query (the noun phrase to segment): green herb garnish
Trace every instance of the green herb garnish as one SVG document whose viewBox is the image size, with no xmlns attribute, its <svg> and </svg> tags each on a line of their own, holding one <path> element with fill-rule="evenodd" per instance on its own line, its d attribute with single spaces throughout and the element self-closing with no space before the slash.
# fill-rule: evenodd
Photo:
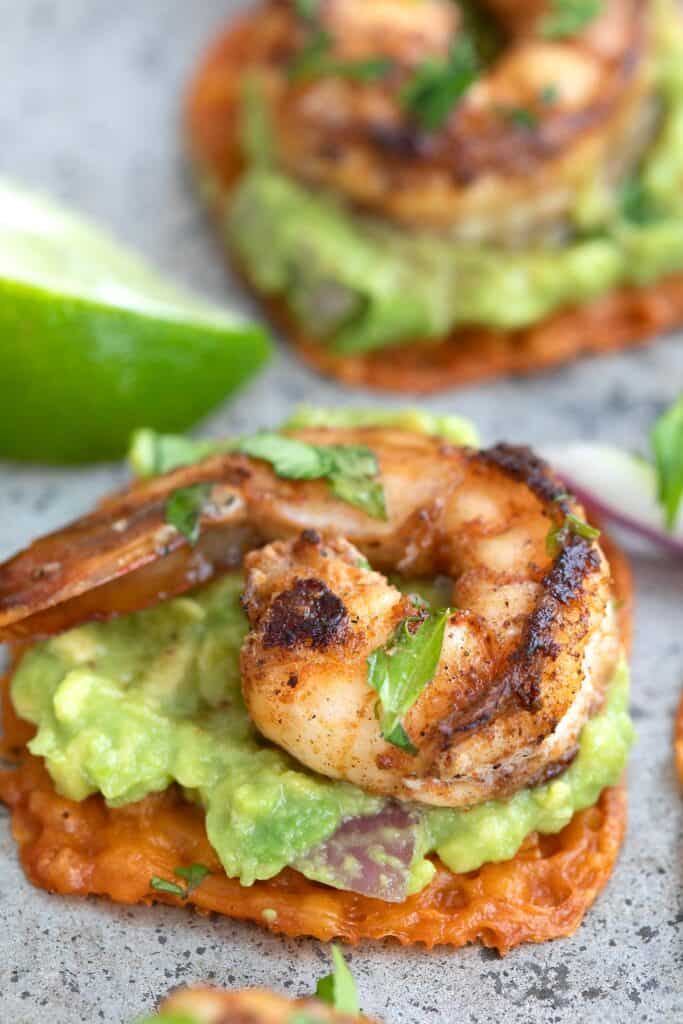
<svg viewBox="0 0 683 1024">
<path fill-rule="evenodd" d="M 565 38 L 579 33 L 598 16 L 603 12 L 604 0 L 553 0 L 550 11 L 541 21 L 541 34 L 546 38 Z"/>
<path fill-rule="evenodd" d="M 332 945 L 331 950 L 334 967 L 333 973 L 319 980 L 316 989 L 316 996 L 339 1012 L 351 1015 L 359 1015 L 360 1009 L 357 988 L 355 980 L 345 961 L 344 957 L 336 945 Z"/>
<path fill-rule="evenodd" d="M 389 58 L 378 57 L 361 60 L 341 60 L 334 57 L 332 53 L 334 39 L 319 22 L 318 0 L 298 0 L 296 7 L 298 17 L 307 24 L 309 31 L 308 39 L 291 61 L 289 67 L 289 78 L 294 81 L 303 81 L 326 76 L 337 76 L 361 82 L 370 82 L 379 80 L 385 77 L 393 70 L 394 64 Z"/>
<path fill-rule="evenodd" d="M 184 880 L 184 885 L 154 875 L 150 881 L 150 888 L 155 891 L 173 895 L 182 899 L 187 899 L 190 895 L 211 872 L 205 865 L 196 863 L 186 867 L 176 867 L 173 872 L 175 876 Z"/>
<path fill-rule="evenodd" d="M 508 122 L 518 127 L 528 130 L 535 130 L 538 125 L 538 118 L 534 111 L 528 108 L 521 107 L 502 108 L 502 114 Z"/>
<path fill-rule="evenodd" d="M 572 534 L 588 540 L 594 540 L 600 537 L 601 531 L 582 520 L 573 513 L 567 513 L 564 518 L 564 522 L 559 526 L 553 526 L 549 532 L 546 543 L 547 553 L 554 557 L 565 545 Z M 566 495 L 562 495 L 558 500 L 569 497 Z"/>
<path fill-rule="evenodd" d="M 651 224 L 660 218 L 660 214 L 647 191 L 642 180 L 637 176 L 632 176 L 624 183 L 620 191 L 619 204 L 621 216 L 630 223 L 640 226 Z"/>
<path fill-rule="evenodd" d="M 432 58 L 423 62 L 417 69 L 413 77 L 404 88 L 401 95 L 403 105 L 427 131 L 434 132 L 442 128 L 454 108 L 478 76 L 480 65 L 473 43 L 467 36 L 459 36 L 452 45 L 447 60 Z"/>
<path fill-rule="evenodd" d="M 199 863 L 194 863 L 187 867 L 178 867 L 174 869 L 174 874 L 178 877 L 184 879 L 186 884 L 186 895 L 191 894 L 203 881 L 210 873 L 210 870 L 204 865 Z"/>
<path fill-rule="evenodd" d="M 289 74 L 291 81 L 302 81 L 325 77 L 339 77 L 354 81 L 368 83 L 378 81 L 386 77 L 393 69 L 393 62 L 388 58 L 369 58 L 365 60 L 347 61 L 333 58 L 329 54 L 331 43 L 330 38 L 325 32 L 319 32 L 311 41 L 295 58 L 290 65 Z"/>
<path fill-rule="evenodd" d="M 657 476 L 658 500 L 664 511 L 666 528 L 670 531 L 674 530 L 683 498 L 683 394 L 677 402 L 662 415 L 652 428 L 650 439 L 655 459 L 655 467 Z"/>
<path fill-rule="evenodd" d="M 452 608 L 430 613 L 424 617 L 414 617 L 402 620 L 389 643 L 370 654 L 368 658 L 368 684 L 380 695 L 376 710 L 383 738 L 398 747 L 414 755 L 417 750 L 406 733 L 401 721 L 436 674 L 444 639 L 446 625 L 452 613 Z"/>
<path fill-rule="evenodd" d="M 304 21 L 314 21 L 317 17 L 319 10 L 319 0 L 295 0 L 295 8 L 297 16 Z"/>
<path fill-rule="evenodd" d="M 192 546 L 199 540 L 201 514 L 212 487 L 211 483 L 200 483 L 175 490 L 167 500 L 165 507 L 165 521 L 185 536 Z"/>
<path fill-rule="evenodd" d="M 134 440 L 131 461 L 138 474 L 146 477 L 194 463 L 213 454 L 235 452 L 269 462 L 278 476 L 293 480 L 326 479 L 333 494 L 374 518 L 386 520 L 387 515 L 383 485 L 375 478 L 379 472 L 378 459 L 368 447 L 360 445 L 315 445 L 272 432 L 262 432 L 236 441 L 198 442 L 180 437 L 157 435 L 150 431 L 139 431 Z M 173 492 L 167 500 L 165 512 L 166 521 L 187 537 L 193 545 L 200 535 L 201 514 L 212 484 L 196 484 Z"/>
<path fill-rule="evenodd" d="M 251 457 L 270 462 L 276 474 L 286 479 L 327 479 L 332 491 L 337 497 L 358 508 L 375 518 L 386 519 L 387 515 L 383 487 L 375 478 L 379 471 L 378 462 L 373 452 L 364 445 L 317 445 L 269 432 L 263 432 L 241 440 L 236 450 Z"/>
<path fill-rule="evenodd" d="M 541 103 L 545 106 L 551 106 L 555 104 L 559 98 L 560 94 L 560 90 L 557 84 L 551 83 L 545 86 L 544 86 L 539 95 Z"/>
<path fill-rule="evenodd" d="M 128 458 L 132 469 L 137 476 L 146 478 L 164 474 L 177 468 L 194 464 L 211 455 L 234 447 L 234 442 L 225 442 L 205 440 L 195 440 L 182 435 L 162 434 L 147 428 L 136 430 L 132 437 Z"/>
<path fill-rule="evenodd" d="M 186 899 L 186 891 L 184 887 L 177 883 L 165 879 L 158 876 L 153 876 L 150 881 L 150 888 L 155 891 L 163 893 L 170 894 L 182 899 Z"/>
</svg>

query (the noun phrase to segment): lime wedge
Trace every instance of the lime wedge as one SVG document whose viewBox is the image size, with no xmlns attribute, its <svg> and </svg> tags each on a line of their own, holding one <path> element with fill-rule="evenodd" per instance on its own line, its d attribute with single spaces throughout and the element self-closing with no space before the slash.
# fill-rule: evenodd
<svg viewBox="0 0 683 1024">
<path fill-rule="evenodd" d="M 246 380 L 269 357 L 270 344 L 263 330 L 170 284 L 152 268 L 96 228 L 46 200 L 0 180 L 0 456 L 57 463 L 115 458 L 125 453 L 130 434 L 141 422 L 167 432 L 185 430 Z"/>
</svg>

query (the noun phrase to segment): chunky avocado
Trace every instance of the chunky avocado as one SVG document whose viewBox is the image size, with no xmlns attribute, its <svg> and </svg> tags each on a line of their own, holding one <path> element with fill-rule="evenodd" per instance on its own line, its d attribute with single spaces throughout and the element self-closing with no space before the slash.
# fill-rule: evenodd
<svg viewBox="0 0 683 1024">
<path fill-rule="evenodd" d="M 60 793 L 77 801 L 99 791 L 112 807 L 129 803 L 176 782 L 206 809 L 207 834 L 227 873 L 247 884 L 270 877 L 292 863 L 311 877 L 321 878 L 320 866 L 309 852 L 330 837 L 348 819 L 379 812 L 386 803 L 354 786 L 315 775 L 260 737 L 250 723 L 241 696 L 237 653 L 248 625 L 238 602 L 244 580 L 234 573 L 192 594 L 107 623 L 89 623 L 36 645 L 25 654 L 13 677 L 12 698 L 18 714 L 38 727 L 29 748 L 42 757 Z M 434 872 L 424 856 L 434 849 L 453 870 L 472 870 L 484 862 L 510 858 L 530 831 L 559 832 L 577 809 L 594 803 L 602 788 L 616 782 L 623 771 L 633 731 L 627 713 L 627 671 L 622 666 L 613 684 L 608 706 L 584 728 L 579 756 L 562 776 L 549 783 L 466 811 L 415 808 L 412 827 L 417 829 L 410 891 L 423 887 Z"/>
<path fill-rule="evenodd" d="M 584 304 L 623 284 L 646 285 L 683 268 L 683 28 L 670 0 L 660 0 L 654 73 L 663 110 L 661 128 L 636 177 L 618 196 L 587 191 L 577 205 L 575 238 L 563 245 L 525 250 L 507 250 L 454 242 L 434 234 L 406 232 L 346 210 L 331 197 L 309 191 L 265 160 L 255 160 L 229 202 L 225 228 L 229 243 L 253 284 L 264 294 L 282 296 L 307 331 L 341 353 L 359 353 L 419 339 L 436 341 L 458 326 L 479 325 L 505 330 L 529 327 L 562 307 Z"/>
</svg>

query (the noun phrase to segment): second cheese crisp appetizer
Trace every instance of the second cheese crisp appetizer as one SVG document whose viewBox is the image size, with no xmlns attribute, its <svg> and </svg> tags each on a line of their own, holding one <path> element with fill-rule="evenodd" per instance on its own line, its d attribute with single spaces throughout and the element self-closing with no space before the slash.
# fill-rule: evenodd
<svg viewBox="0 0 683 1024">
<path fill-rule="evenodd" d="M 350 383 L 421 393 L 509 371 L 525 372 L 571 359 L 582 351 L 612 351 L 683 322 L 683 18 L 674 0 L 264 0 L 240 18 L 216 43 L 196 75 L 188 101 L 187 128 L 191 158 L 238 267 L 310 363 Z"/>
<path fill-rule="evenodd" d="M 122 902 L 161 900 L 246 918 L 288 935 L 460 944 L 476 940 L 499 949 L 572 933 L 610 874 L 623 836 L 626 800 L 620 783 L 633 733 L 627 710 L 628 571 L 545 463 L 524 447 L 465 447 L 462 424 L 432 417 L 310 412 L 298 415 L 296 426 L 220 443 L 139 435 L 133 461 L 144 478 L 69 527 L 43 538 L 0 568 L 0 635 L 15 646 L 6 702 L 5 748 L 19 763 L 0 777 L 0 794 L 10 808 L 25 870 L 35 884 L 62 893 L 100 893 Z"/>
<path fill-rule="evenodd" d="M 358 995 L 355 980 L 337 949 L 333 946 L 334 972 L 318 982 L 316 995 L 293 1000 L 265 989 L 249 989 L 237 991 L 226 991 L 211 987 L 196 987 L 178 990 L 162 1002 L 158 1014 L 137 1021 L 136 1024 L 374 1024 L 369 1018 L 360 1014 Z"/>
</svg>

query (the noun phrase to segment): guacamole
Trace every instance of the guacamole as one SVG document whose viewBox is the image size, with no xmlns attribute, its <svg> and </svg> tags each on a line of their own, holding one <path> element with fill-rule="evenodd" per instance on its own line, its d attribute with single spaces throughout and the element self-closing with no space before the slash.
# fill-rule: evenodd
<svg viewBox="0 0 683 1024">
<path fill-rule="evenodd" d="M 522 251 L 454 242 L 429 232 L 412 233 L 346 210 L 330 196 L 312 192 L 276 168 L 262 145 L 230 200 L 224 224 L 228 242 L 252 282 L 262 293 L 284 297 L 293 313 L 309 333 L 341 353 L 360 353 L 417 339 L 437 341 L 457 326 L 479 325 L 500 329 L 527 328 L 562 307 L 590 302 L 620 285 L 647 285 L 671 273 L 683 271 L 683 25 L 670 0 L 660 0 L 653 72 L 662 106 L 660 131 L 635 177 L 619 195 L 599 194 L 589 182 L 575 209 L 576 231 L 567 244 Z M 260 118 L 252 103 L 250 118 Z"/>
<path fill-rule="evenodd" d="M 259 736 L 249 721 L 241 696 L 237 653 L 248 626 L 238 600 L 244 583 L 240 574 L 231 574 L 191 594 L 107 623 L 88 623 L 36 645 L 23 656 L 12 681 L 12 699 L 18 714 L 38 727 L 29 749 L 43 758 L 60 794 L 78 801 L 98 791 L 112 807 L 136 801 L 175 782 L 205 808 L 207 835 L 227 873 L 248 885 L 292 865 L 311 877 L 335 884 L 315 851 L 350 819 L 381 814 L 389 803 L 352 785 L 315 775 Z M 425 855 L 434 850 L 455 871 L 472 870 L 484 862 L 510 858 L 530 831 L 559 832 L 577 809 L 593 804 L 603 787 L 615 783 L 623 771 L 632 734 L 627 708 L 627 670 L 622 666 L 613 683 L 608 706 L 583 729 L 580 755 L 562 776 L 549 783 L 466 811 L 409 807 L 409 825 L 412 835 L 410 875 L 405 892 L 426 885 L 434 870 Z M 391 844 L 385 843 L 376 856 L 384 857 Z"/>
</svg>

